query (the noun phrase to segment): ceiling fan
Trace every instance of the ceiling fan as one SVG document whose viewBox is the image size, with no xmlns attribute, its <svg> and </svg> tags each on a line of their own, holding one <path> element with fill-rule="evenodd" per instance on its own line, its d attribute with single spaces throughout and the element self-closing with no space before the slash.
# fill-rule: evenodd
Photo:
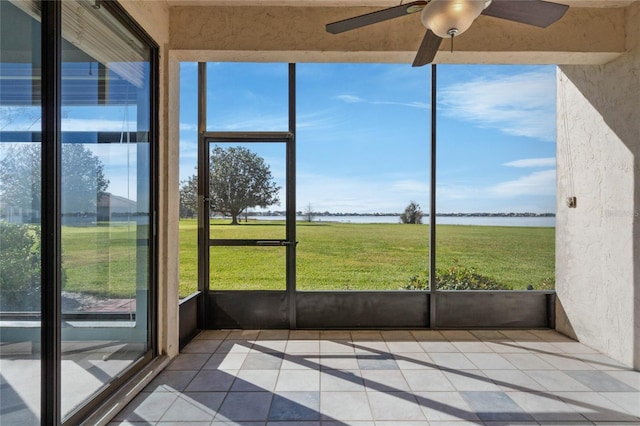
<svg viewBox="0 0 640 426">
<path fill-rule="evenodd" d="M 421 20 L 427 31 L 421 43 L 413 63 L 414 67 L 421 66 L 432 62 L 443 39 L 456 37 L 466 31 L 480 14 L 545 28 L 560 19 L 568 9 L 567 5 L 538 0 L 422 0 L 407 3 L 370 13 L 331 23 L 326 25 L 326 31 L 333 34 L 337 34 L 369 25 L 422 11 Z"/>
</svg>

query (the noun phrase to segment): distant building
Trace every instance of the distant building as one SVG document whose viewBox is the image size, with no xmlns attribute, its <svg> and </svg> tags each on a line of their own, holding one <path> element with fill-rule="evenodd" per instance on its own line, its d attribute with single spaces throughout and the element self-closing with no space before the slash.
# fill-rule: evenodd
<svg viewBox="0 0 640 426">
<path fill-rule="evenodd" d="M 106 193 L 97 201 L 97 221 L 109 221 L 115 216 L 135 214 L 138 210 L 136 201 L 128 199 L 124 197 L 118 196 L 110 193 Z"/>
</svg>

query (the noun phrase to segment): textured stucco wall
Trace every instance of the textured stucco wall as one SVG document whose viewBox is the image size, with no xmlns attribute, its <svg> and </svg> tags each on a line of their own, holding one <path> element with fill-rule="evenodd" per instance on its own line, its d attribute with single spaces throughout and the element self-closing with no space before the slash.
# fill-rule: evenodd
<svg viewBox="0 0 640 426">
<path fill-rule="evenodd" d="M 169 7 L 165 2 L 161 1 L 135 0 L 119 0 L 119 2 L 134 20 L 163 48 L 169 42 Z"/>
<path fill-rule="evenodd" d="M 640 33 L 640 3 L 636 3 L 627 10 L 626 22 L 627 36 L 627 54 L 607 64 L 595 66 L 560 66 L 558 74 L 558 165 L 557 186 L 558 194 L 556 259 L 558 304 L 557 309 L 557 330 L 576 337 L 582 342 L 611 356 L 627 365 L 640 369 L 640 191 L 637 184 L 640 179 Z M 567 209 L 565 198 L 572 195 L 577 197 L 577 209 Z"/>
<path fill-rule="evenodd" d="M 411 63 L 426 31 L 417 13 L 336 35 L 325 32 L 325 24 L 374 11 L 380 8 L 344 7 L 237 6 L 197 7 L 171 7 L 171 50 L 203 54 L 189 59 L 255 61 L 266 60 L 280 62 L 357 62 L 362 61 Z M 443 42 L 435 59 L 435 63 L 475 63 L 602 64 L 620 55 L 624 50 L 624 8 L 570 8 L 561 20 L 544 29 L 481 15 L 468 31 L 456 38 L 454 53 L 450 52 L 449 40 Z"/>
</svg>

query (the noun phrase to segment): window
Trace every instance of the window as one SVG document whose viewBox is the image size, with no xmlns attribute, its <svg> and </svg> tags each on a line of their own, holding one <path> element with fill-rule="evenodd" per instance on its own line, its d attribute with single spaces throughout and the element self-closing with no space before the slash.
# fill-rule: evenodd
<svg viewBox="0 0 640 426">
<path fill-rule="evenodd" d="M 151 49 L 104 8 L 93 8 L 88 2 L 62 2 L 62 136 L 61 199 L 63 291 L 61 308 L 64 326 L 73 318 L 72 327 L 62 327 L 62 414 L 65 418 L 150 350 L 149 315 L 151 219 L 150 79 Z"/>
<path fill-rule="evenodd" d="M 517 324 L 543 326 L 554 281 L 555 141 L 554 72 L 551 67 L 511 66 L 442 66 L 437 87 L 430 87 L 435 67 L 410 68 L 405 65 L 375 64 L 295 64 L 295 92 L 284 82 L 285 64 L 207 64 L 207 130 L 202 147 L 211 177 L 219 171 L 217 151 L 250 150 L 267 164 L 280 191 L 279 201 L 292 199 L 291 188 L 295 186 L 295 201 L 280 209 L 276 202 L 247 204 L 235 212 L 216 205 L 215 187 L 227 190 L 243 179 L 228 179 L 221 184 L 208 181 L 213 191 L 203 201 L 212 208 L 202 226 L 209 263 L 203 262 L 208 288 L 205 315 L 211 315 L 213 326 L 261 326 L 322 327 L 326 322 L 335 327 L 369 324 L 408 326 L 470 326 L 462 312 L 477 299 L 488 297 L 509 302 L 485 305 L 496 315 L 487 317 L 487 326 L 513 323 L 507 312 L 524 297 L 535 313 Z M 545 290 L 532 297 L 530 293 L 518 295 L 438 292 L 450 290 Z M 270 134 L 295 139 L 295 162 L 289 150 L 256 136 Z M 365 314 L 389 305 L 391 297 L 407 311 L 400 315 L 393 309 L 374 318 Z M 295 99 L 295 115 L 290 110 L 291 133 L 286 132 L 285 92 Z M 365 313 L 356 319 L 334 315 L 330 309 L 347 311 L 351 308 Z M 240 316 L 224 315 L 236 306 L 246 307 Z M 434 112 L 438 121 L 434 138 L 430 126 Z M 180 120 L 186 123 L 195 112 L 192 108 Z M 235 290 L 259 290 L 250 296 L 240 294 Z M 436 111 L 431 111 L 432 94 L 437 98 Z M 184 269 L 195 271 L 195 257 Z M 290 225 L 294 205 L 295 227 L 292 233 Z M 249 296 L 257 305 L 248 307 Z M 188 234 L 181 220 L 182 235 Z M 277 313 L 269 317 L 262 312 Z"/>
<path fill-rule="evenodd" d="M 555 66 L 474 66 L 442 65 L 438 67 L 437 169 L 437 254 L 436 265 L 439 290 L 548 290 L 554 288 L 555 245 Z"/>
<path fill-rule="evenodd" d="M 115 2 L 94 3 L 72 0 L 60 2 L 0 1 L 0 277 L 1 423 L 20 424 L 55 423 L 78 423 L 93 407 L 153 357 L 152 344 L 153 267 L 154 147 L 156 50 L 147 37 L 122 23 L 127 20 Z M 53 331 L 60 327 L 61 336 Z"/>
<path fill-rule="evenodd" d="M 412 276 L 428 270 L 429 258 L 428 250 L 429 238 L 428 222 L 429 198 L 430 113 L 429 108 L 430 68 L 412 68 L 404 65 L 364 64 L 299 64 L 298 69 L 297 98 L 297 193 L 298 227 L 297 289 L 302 290 L 397 290 L 409 284 Z M 401 224 L 401 214 L 411 202 L 416 202 L 424 213 L 423 224 Z"/>
<path fill-rule="evenodd" d="M 40 60 L 40 10 L 38 2 L 22 2 L 18 4 L 3 0 L 0 4 L 0 324 L 0 387 L 1 424 L 38 424 L 40 417 L 40 397 L 41 369 L 40 365 L 41 299 L 41 183 L 41 104 L 40 81 L 42 70 Z"/>
<path fill-rule="evenodd" d="M 182 62 L 180 66 L 180 146 L 179 172 L 180 178 L 180 220 L 179 224 L 180 234 L 180 283 L 179 294 L 180 298 L 184 298 L 197 291 L 198 285 L 198 267 L 197 262 L 198 254 L 197 217 L 198 213 L 197 198 L 198 133 L 197 135 L 198 121 L 197 109 L 198 103 L 198 64 L 191 62 Z"/>
</svg>

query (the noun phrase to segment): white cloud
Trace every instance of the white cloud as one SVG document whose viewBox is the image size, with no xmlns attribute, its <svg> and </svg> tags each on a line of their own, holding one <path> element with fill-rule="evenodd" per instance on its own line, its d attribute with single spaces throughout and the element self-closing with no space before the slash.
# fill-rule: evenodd
<svg viewBox="0 0 640 426">
<path fill-rule="evenodd" d="M 97 156 L 106 168 L 123 168 L 116 173 L 120 173 L 123 170 L 135 170 L 137 162 L 137 144 L 133 143 L 132 144 L 122 143 L 95 144 L 84 144 L 83 146 Z M 108 176 L 110 180 L 112 178 Z"/>
<path fill-rule="evenodd" d="M 430 107 L 427 103 L 414 101 L 415 102 L 401 103 L 403 102 L 381 101 L 372 101 L 371 103 L 375 105 L 391 105 L 402 106 L 421 109 L 430 109 Z"/>
<path fill-rule="evenodd" d="M 439 181 L 437 187 L 437 208 L 439 212 L 550 212 L 555 211 L 555 170 L 543 170 L 521 176 L 517 178 L 492 184 L 472 181 Z"/>
<path fill-rule="evenodd" d="M 555 141 L 555 74 L 548 71 L 532 71 L 513 75 L 502 75 L 477 78 L 473 80 L 451 85 L 440 90 L 439 101 L 444 107 L 445 114 L 459 119 L 473 122 L 481 126 L 495 128 L 507 134 L 534 138 L 546 141 Z"/>
<path fill-rule="evenodd" d="M 194 124 L 181 122 L 179 125 L 179 130 L 182 131 L 197 131 L 197 124 Z"/>
<path fill-rule="evenodd" d="M 476 185 L 476 186 L 470 183 L 459 182 L 457 183 L 437 183 L 436 196 L 438 201 L 445 200 L 464 200 L 482 198 L 482 188 Z"/>
<path fill-rule="evenodd" d="M 364 102 L 364 99 L 361 98 L 357 96 L 345 94 L 341 95 L 339 95 L 335 97 L 337 99 L 343 101 L 347 103 L 357 103 Z"/>
<path fill-rule="evenodd" d="M 346 103 L 367 103 L 373 105 L 391 105 L 409 107 L 411 108 L 428 109 L 430 108 L 429 104 L 422 102 L 417 101 L 409 102 L 386 101 L 374 100 L 368 100 L 355 95 L 343 94 L 334 98 L 342 101 Z"/>
<path fill-rule="evenodd" d="M 305 206 L 310 203 L 315 211 L 323 211 L 352 213 L 401 212 L 411 199 L 422 205 L 428 205 L 428 183 L 415 180 L 398 178 L 394 179 L 384 176 L 380 176 L 375 179 L 364 177 L 343 177 L 304 173 L 298 175 L 297 198 L 300 211 Z"/>
<path fill-rule="evenodd" d="M 391 189 L 394 191 L 398 191 L 408 193 L 417 193 L 428 194 L 429 190 L 428 182 L 416 180 L 408 179 L 406 180 L 399 180 L 391 183 Z"/>
<path fill-rule="evenodd" d="M 41 112 L 39 108 L 35 107 L 24 107 L 0 106 L 0 130 L 9 131 L 36 131 L 40 130 L 40 124 Z"/>
<path fill-rule="evenodd" d="M 521 177 L 517 179 L 500 183 L 493 186 L 488 189 L 489 193 L 497 197 L 535 196 L 542 195 L 555 195 L 555 181 L 556 175 L 555 170 L 547 170 L 537 172 Z"/>
<path fill-rule="evenodd" d="M 310 113 L 302 114 L 297 115 L 296 120 L 296 129 L 314 129 L 319 128 L 325 130 L 329 128 L 334 126 L 336 121 L 334 114 L 331 110 L 322 110 L 320 111 L 315 111 Z"/>
<path fill-rule="evenodd" d="M 556 165 L 556 161 L 555 157 L 549 157 L 547 158 L 536 158 L 516 160 L 511 162 L 503 163 L 503 166 L 514 167 L 518 168 L 541 167 L 553 167 Z"/>
<path fill-rule="evenodd" d="M 133 120 L 126 121 L 120 120 L 96 119 L 83 119 L 65 118 L 67 119 L 62 119 L 61 124 L 62 131 L 94 131 L 129 132 L 137 130 L 137 122 Z"/>
<path fill-rule="evenodd" d="M 256 116 L 252 118 L 244 120 L 238 120 L 237 117 L 228 117 L 227 120 L 220 120 L 219 130 L 234 131 L 288 131 L 288 119 L 286 115 L 268 115 Z"/>
<path fill-rule="evenodd" d="M 128 173 L 108 173 L 106 177 L 109 181 L 109 185 L 106 191 L 116 195 L 121 196 L 129 199 L 135 201 L 137 200 L 137 180 L 135 173 L 126 174 Z"/>
<path fill-rule="evenodd" d="M 197 142 L 186 142 L 182 140 L 180 142 L 179 162 L 180 162 L 179 168 L 180 180 L 186 180 L 191 176 L 196 173 L 197 162 L 198 158 L 198 151 Z"/>
</svg>

